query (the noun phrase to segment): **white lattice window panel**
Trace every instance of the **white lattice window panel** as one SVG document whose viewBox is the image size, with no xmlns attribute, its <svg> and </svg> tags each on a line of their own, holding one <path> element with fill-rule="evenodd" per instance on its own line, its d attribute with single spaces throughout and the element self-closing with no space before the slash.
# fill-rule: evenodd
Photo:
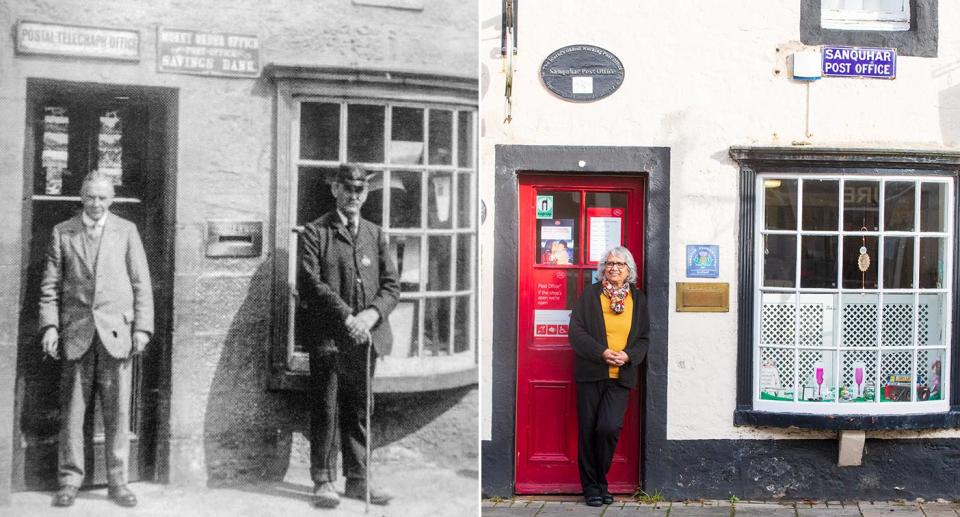
<svg viewBox="0 0 960 517">
<path fill-rule="evenodd" d="M 794 363 L 795 365 L 794 350 L 791 348 L 761 348 L 761 364 L 774 366 L 778 372 L 779 382 L 779 386 L 771 386 L 766 388 L 779 388 L 788 390 L 791 389 L 794 382 Z"/>
<path fill-rule="evenodd" d="M 857 347 L 876 347 L 877 317 L 877 308 L 876 304 L 856 303 L 845 303 L 843 307 L 842 322 L 842 346 Z"/>
<path fill-rule="evenodd" d="M 805 303 L 801 305 L 800 316 L 800 323 L 799 346 L 804 347 L 815 347 L 824 346 L 824 304 L 815 304 Z"/>
<path fill-rule="evenodd" d="M 911 346 L 913 342 L 913 324 L 914 316 L 912 303 L 885 303 L 883 314 L 883 335 L 882 342 L 883 346 Z"/>
<path fill-rule="evenodd" d="M 761 345 L 765 346 L 769 345 L 794 346 L 795 319 L 796 309 L 795 303 L 768 303 L 763 305 L 763 314 L 761 322 Z"/>
</svg>

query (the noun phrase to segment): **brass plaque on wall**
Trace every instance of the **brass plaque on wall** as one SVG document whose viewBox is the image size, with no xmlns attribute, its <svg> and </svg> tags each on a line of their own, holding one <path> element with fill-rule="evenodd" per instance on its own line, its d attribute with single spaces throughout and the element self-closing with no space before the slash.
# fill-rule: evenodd
<svg viewBox="0 0 960 517">
<path fill-rule="evenodd" d="M 678 282 L 676 290 L 676 312 L 729 312 L 729 284 L 713 282 Z"/>
<path fill-rule="evenodd" d="M 263 221 L 227 220 L 207 220 L 207 229 L 206 256 L 211 257 L 257 257 L 261 255 L 262 247 Z"/>
</svg>

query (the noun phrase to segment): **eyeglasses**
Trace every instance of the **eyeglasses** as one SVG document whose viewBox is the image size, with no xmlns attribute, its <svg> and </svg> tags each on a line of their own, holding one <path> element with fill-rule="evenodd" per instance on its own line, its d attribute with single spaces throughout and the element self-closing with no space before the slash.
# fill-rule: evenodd
<svg viewBox="0 0 960 517">
<path fill-rule="evenodd" d="M 624 262 L 605 262 L 605 267 L 608 269 L 623 269 L 627 268 L 628 264 Z"/>
</svg>

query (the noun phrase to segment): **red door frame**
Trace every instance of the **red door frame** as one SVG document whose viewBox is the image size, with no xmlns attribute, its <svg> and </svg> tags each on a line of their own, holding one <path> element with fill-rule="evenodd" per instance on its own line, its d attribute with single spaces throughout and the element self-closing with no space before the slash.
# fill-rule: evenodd
<svg viewBox="0 0 960 517">
<path fill-rule="evenodd" d="M 580 271 L 585 275 L 596 269 L 596 263 L 587 263 L 586 192 L 616 192 L 627 194 L 627 207 L 623 235 L 624 245 L 633 253 L 637 263 L 638 282 L 642 282 L 645 207 L 644 200 L 645 180 L 642 176 L 555 175 L 520 173 L 519 178 L 518 305 L 515 485 L 515 493 L 580 493 L 580 485 L 577 470 L 577 439 L 575 385 L 573 381 L 573 353 L 565 337 L 534 339 L 534 270 Z M 535 264 L 539 247 L 537 238 L 536 197 L 538 190 L 563 191 L 580 191 L 579 228 L 575 248 L 578 258 L 575 265 L 547 265 Z M 631 395 L 630 405 L 608 480 L 612 493 L 631 493 L 639 486 L 641 461 L 640 421 L 642 392 L 635 390 Z M 581 276 L 576 284 L 578 297 L 584 281 Z"/>
</svg>

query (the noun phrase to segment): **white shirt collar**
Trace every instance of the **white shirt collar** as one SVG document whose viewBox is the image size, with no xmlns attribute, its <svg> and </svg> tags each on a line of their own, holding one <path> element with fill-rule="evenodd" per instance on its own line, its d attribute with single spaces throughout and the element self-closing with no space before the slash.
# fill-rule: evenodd
<svg viewBox="0 0 960 517">
<path fill-rule="evenodd" d="M 343 213 L 338 209 L 336 211 L 342 223 L 345 227 L 349 227 L 349 223 L 350 219 Z M 353 221 L 356 223 L 357 227 L 359 227 L 359 217 L 358 217 Z"/>
<path fill-rule="evenodd" d="M 103 217 L 97 220 L 90 218 L 85 212 L 81 212 L 82 221 L 85 227 L 90 228 L 94 228 L 98 230 L 103 228 L 110 212 L 106 212 Z"/>
</svg>

